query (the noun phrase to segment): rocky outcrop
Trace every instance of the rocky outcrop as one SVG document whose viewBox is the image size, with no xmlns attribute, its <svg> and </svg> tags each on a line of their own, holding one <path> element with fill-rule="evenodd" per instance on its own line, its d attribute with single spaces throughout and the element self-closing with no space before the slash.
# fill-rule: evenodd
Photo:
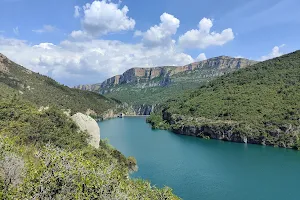
<svg viewBox="0 0 300 200">
<path fill-rule="evenodd" d="M 110 109 L 105 112 L 100 120 L 104 120 L 113 118 L 117 118 L 121 114 L 124 116 L 133 116 L 150 115 L 154 110 L 156 106 L 157 105 L 145 105 L 147 104 L 139 105 L 129 105 L 125 103 L 121 105 L 119 105 L 114 109 Z"/>
<path fill-rule="evenodd" d="M 148 105 L 144 104 L 142 105 L 136 105 L 132 106 L 132 107 L 134 111 L 135 115 L 150 115 L 154 110 L 155 109 L 155 105 Z"/>
<path fill-rule="evenodd" d="M 100 136 L 100 129 L 97 123 L 94 119 L 89 116 L 85 115 L 81 113 L 75 113 L 71 118 L 79 127 L 81 131 L 86 131 L 89 135 L 90 136 L 89 141 L 88 141 L 90 145 L 94 146 L 95 148 L 99 148 Z"/>
<path fill-rule="evenodd" d="M 98 119 L 99 121 L 104 120 L 115 118 L 117 118 L 119 113 L 117 109 L 110 109 L 108 110 L 103 114 L 101 119 Z"/>
<path fill-rule="evenodd" d="M 82 90 L 91 91 L 95 91 L 99 90 L 100 86 L 96 84 L 92 84 L 88 85 L 79 85 L 74 87 L 74 88 Z"/>
<path fill-rule="evenodd" d="M 118 75 L 108 79 L 101 83 L 100 86 L 102 89 L 110 87 L 121 84 L 132 83 L 146 82 L 158 77 L 165 76 L 167 73 L 167 71 L 165 67 L 156 67 L 152 68 L 132 68 L 128 70 L 121 75 Z"/>
<path fill-rule="evenodd" d="M 287 134 L 289 139 L 284 141 L 281 140 L 280 136 L 261 136 L 248 134 L 238 131 L 238 128 L 234 126 L 228 126 L 225 124 L 215 125 L 217 124 L 204 125 L 203 123 L 198 125 L 183 125 L 176 128 L 172 128 L 173 132 L 178 134 L 198 137 L 203 138 L 214 139 L 233 142 L 240 143 L 258 144 L 261 145 L 276 146 L 286 148 L 294 148 L 297 142 L 298 138 L 296 134 Z"/>
<path fill-rule="evenodd" d="M 156 78 L 162 79 L 158 82 L 160 86 L 166 86 L 171 82 L 172 76 L 176 75 L 180 73 L 204 69 L 209 69 L 219 71 L 221 72 L 225 70 L 245 68 L 258 62 L 241 58 L 234 58 L 226 56 L 221 56 L 198 62 L 193 63 L 183 66 L 167 66 L 163 67 L 143 68 L 132 68 L 128 70 L 121 75 L 117 75 L 110 78 L 101 83 L 97 84 L 89 85 L 82 85 L 75 87 L 79 89 L 92 91 L 99 92 L 102 94 L 108 93 L 111 91 L 108 89 L 117 85 L 132 83 L 141 83 L 145 82 L 151 84 L 148 86 L 153 86 L 153 84 L 148 82 Z"/>
<path fill-rule="evenodd" d="M 285 148 L 294 148 L 298 140 L 298 136 L 297 133 L 300 129 L 300 127 L 294 127 L 290 125 L 287 127 L 282 127 L 276 130 L 270 131 L 265 135 L 257 134 L 254 129 L 250 129 L 246 130 L 243 125 L 237 122 L 233 121 L 216 120 L 212 120 L 204 118 L 196 118 L 178 115 L 163 111 L 162 119 L 170 125 L 170 130 L 177 134 L 198 137 L 208 139 L 213 139 L 233 142 L 240 143 L 259 144 L 260 145 L 277 146 Z M 282 140 L 282 135 L 284 135 L 286 139 Z M 153 124 L 151 121 L 149 123 Z"/>
<path fill-rule="evenodd" d="M 12 62 L 8 59 L 6 59 L 8 58 L 0 53 L 0 72 L 7 73 L 9 73 L 9 69 L 8 68 L 5 64 L 5 62 Z"/>
</svg>

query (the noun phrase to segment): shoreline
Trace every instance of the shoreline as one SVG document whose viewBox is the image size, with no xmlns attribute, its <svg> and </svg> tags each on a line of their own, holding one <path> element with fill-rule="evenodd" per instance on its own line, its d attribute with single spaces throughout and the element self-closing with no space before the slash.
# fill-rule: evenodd
<svg viewBox="0 0 300 200">
<path fill-rule="evenodd" d="M 125 117 L 149 117 L 151 115 L 124 115 L 126 116 L 122 116 Z M 121 118 L 120 116 L 119 118 Z"/>
<path fill-rule="evenodd" d="M 101 118 L 95 119 L 97 123 L 98 122 L 109 120 L 118 118 L 133 117 L 148 117 L 151 115 L 126 115 L 122 117 L 116 116 L 108 118 L 102 119 Z"/>
</svg>

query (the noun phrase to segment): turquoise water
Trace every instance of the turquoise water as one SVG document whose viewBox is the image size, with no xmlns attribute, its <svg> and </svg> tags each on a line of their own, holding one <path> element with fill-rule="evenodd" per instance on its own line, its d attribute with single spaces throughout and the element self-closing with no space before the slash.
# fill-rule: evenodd
<svg viewBox="0 0 300 200">
<path fill-rule="evenodd" d="M 157 130 L 152 130 L 150 126 L 145 123 L 145 118 L 128 118 L 110 120 L 99 123 L 101 130 L 101 139 L 108 138 L 111 144 L 127 156 L 133 156 L 137 159 L 139 170 L 131 176 L 150 180 L 152 184 L 161 187 L 165 185 L 169 186 L 174 189 L 174 193 L 184 199 L 191 200 L 282 200 L 300 200 L 300 152 L 291 150 L 253 145 L 239 144 L 212 140 L 208 140 L 192 137 L 176 135 L 167 131 Z"/>
</svg>

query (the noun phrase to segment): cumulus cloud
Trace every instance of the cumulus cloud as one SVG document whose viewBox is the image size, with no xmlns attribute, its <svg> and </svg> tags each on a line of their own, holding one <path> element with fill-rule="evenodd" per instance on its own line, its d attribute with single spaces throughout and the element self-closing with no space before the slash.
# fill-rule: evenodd
<svg viewBox="0 0 300 200">
<path fill-rule="evenodd" d="M 14 30 L 13 31 L 15 35 L 19 35 L 19 29 L 20 28 L 16 27 L 12 29 Z"/>
<path fill-rule="evenodd" d="M 234 34 L 231 28 L 226 29 L 224 30 L 220 33 L 215 32 L 211 32 L 211 28 L 213 27 L 213 21 L 210 19 L 204 18 L 199 22 L 198 29 L 193 29 L 189 31 L 186 32 L 186 33 L 179 37 L 179 45 L 184 48 L 197 48 L 204 49 L 210 46 L 221 46 L 234 39 Z"/>
<path fill-rule="evenodd" d="M 281 44 L 283 45 L 273 47 L 272 51 L 267 55 L 261 57 L 260 60 L 263 61 L 277 57 L 281 56 L 282 54 L 283 56 L 283 52 L 280 51 L 281 48 L 285 46 L 285 44 Z"/>
<path fill-rule="evenodd" d="M 134 32 L 134 36 L 136 37 L 144 35 L 143 34 L 143 32 L 139 30 L 138 30 Z"/>
<path fill-rule="evenodd" d="M 41 43 L 37 45 L 34 45 L 33 48 L 35 48 L 48 49 L 48 50 L 52 49 L 56 47 L 57 46 L 51 43 Z"/>
<path fill-rule="evenodd" d="M 150 29 L 145 32 L 137 31 L 135 32 L 135 36 L 142 36 L 143 38 L 143 43 L 147 46 L 152 46 L 169 45 L 173 43 L 172 36 L 175 35 L 180 25 L 180 20 L 173 16 L 173 15 L 166 13 L 164 13 L 160 16 L 161 24 L 150 27 Z"/>
<path fill-rule="evenodd" d="M 196 61 L 200 61 L 207 60 L 207 58 L 205 54 L 206 53 L 201 53 L 197 56 Z"/>
<path fill-rule="evenodd" d="M 40 29 L 31 30 L 34 31 L 32 32 L 39 33 L 52 32 L 57 30 L 58 29 L 54 26 L 50 25 L 45 25 Z"/>
<path fill-rule="evenodd" d="M 129 10 L 126 5 L 122 8 L 120 8 L 120 4 L 116 4 L 106 0 L 100 1 L 95 1 L 91 3 L 88 3 L 82 7 L 75 6 L 75 10 L 74 17 L 81 17 L 81 9 L 83 15 L 81 19 L 82 25 L 85 32 L 93 36 L 105 35 L 105 34 L 117 32 L 130 30 L 134 29 L 135 25 L 135 20 L 127 16 Z"/>
<path fill-rule="evenodd" d="M 76 30 L 78 31 L 72 31 L 72 33 L 70 35 L 72 39 L 79 40 L 87 40 L 92 39 L 92 36 L 90 35 L 86 32 L 81 30 Z"/>
<path fill-rule="evenodd" d="M 80 15 L 81 7 L 77 6 L 75 6 L 74 9 L 74 17 L 76 18 L 80 17 Z"/>
<path fill-rule="evenodd" d="M 16 62 L 32 70 L 52 77 L 62 83 L 69 85 L 75 85 L 85 83 L 95 83 L 100 82 L 114 75 L 123 73 L 126 70 L 133 67 L 150 67 L 168 65 L 183 65 L 194 61 L 191 56 L 181 52 L 177 49 L 175 45 L 168 47 L 162 47 L 148 48 L 141 44 L 129 44 L 118 41 L 106 40 L 74 41 L 70 40 L 66 40 L 58 44 L 44 43 L 33 45 L 25 41 L 0 37 L 0 52 L 7 56 Z"/>
</svg>

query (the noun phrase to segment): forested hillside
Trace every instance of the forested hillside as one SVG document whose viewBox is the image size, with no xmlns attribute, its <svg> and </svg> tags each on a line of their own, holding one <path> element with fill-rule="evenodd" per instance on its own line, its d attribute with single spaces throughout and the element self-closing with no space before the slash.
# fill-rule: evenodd
<svg viewBox="0 0 300 200">
<path fill-rule="evenodd" d="M 87 141 L 88 135 L 84 132 L 80 131 L 75 123 L 61 111 L 53 108 L 39 112 L 37 107 L 29 103 L 25 103 L 17 99 L 9 99 L 7 100 L 0 100 L 0 199 L 10 200 L 15 199 L 146 199 L 150 200 L 157 199 L 178 199 L 169 188 L 158 189 L 150 185 L 150 183 L 140 180 L 128 179 L 129 172 L 135 168 L 136 163 L 135 159 L 131 157 L 127 158 L 118 151 L 108 145 L 105 141 L 101 141 L 98 149 L 88 145 Z"/>
<path fill-rule="evenodd" d="M 292 148 L 300 148 L 299 136 L 300 132 L 300 50 L 293 53 L 274 59 L 259 63 L 249 68 L 239 70 L 233 73 L 228 74 L 218 78 L 192 92 L 191 92 L 176 99 L 170 100 L 162 107 L 162 111 L 152 115 L 148 120 L 157 128 L 168 128 L 177 133 L 207 138 L 211 138 L 239 142 L 246 142 L 250 143 L 271 145 Z"/>
<path fill-rule="evenodd" d="M 58 83 L 54 80 L 50 78 L 31 71 L 11 61 L 0 53 L 0 98 L 6 98 L 10 96 L 18 96 L 23 99 L 44 107 L 56 105 L 58 108 L 69 109 L 74 113 L 79 111 L 85 113 L 89 110 L 95 115 L 99 116 L 105 111 L 116 106 L 117 102 L 113 100 L 92 92 L 73 89 Z"/>
<path fill-rule="evenodd" d="M 159 200 L 164 199 L 178 199 L 169 188 L 158 189 L 146 181 L 130 179 L 128 174 L 137 169 L 137 161 L 132 157 L 127 158 L 120 152 L 112 147 L 106 141 L 100 140 L 100 148 L 95 148 L 88 143 L 91 137 L 86 131 L 82 132 L 77 125 L 65 111 L 70 108 L 72 112 L 88 112 L 98 116 L 108 109 L 115 107 L 117 102 L 92 92 L 82 91 L 64 86 L 51 79 L 28 70 L 14 63 L 0 53 L 0 199 L 10 200 L 17 199 L 137 199 Z"/>
</svg>

